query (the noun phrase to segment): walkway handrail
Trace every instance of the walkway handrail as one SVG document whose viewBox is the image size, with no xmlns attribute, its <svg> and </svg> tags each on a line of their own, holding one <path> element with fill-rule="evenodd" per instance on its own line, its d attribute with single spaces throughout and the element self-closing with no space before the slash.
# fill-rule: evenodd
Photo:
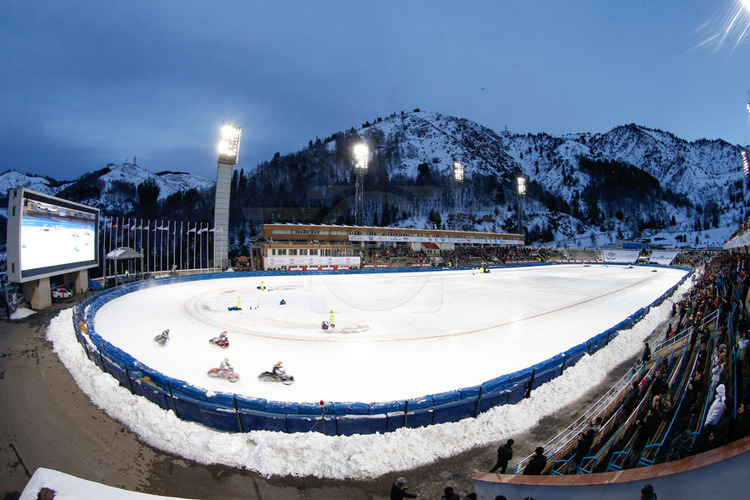
<svg viewBox="0 0 750 500">
<path fill-rule="evenodd" d="M 544 445 L 545 450 L 551 449 L 558 450 L 565 447 L 569 443 L 577 438 L 581 431 L 585 429 L 591 419 L 599 415 L 602 411 L 611 401 L 616 399 L 619 394 L 625 387 L 629 386 L 634 377 L 641 373 L 642 367 L 635 372 L 630 371 L 625 374 L 598 400 L 587 410 L 565 429 L 546 443 Z M 515 469 L 516 474 L 525 467 L 534 455 L 529 455 L 517 463 Z"/>
</svg>

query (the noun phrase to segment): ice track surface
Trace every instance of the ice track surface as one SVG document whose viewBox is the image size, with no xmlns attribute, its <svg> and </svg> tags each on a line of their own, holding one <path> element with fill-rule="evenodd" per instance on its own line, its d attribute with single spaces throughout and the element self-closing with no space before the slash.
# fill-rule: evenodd
<svg viewBox="0 0 750 500">
<path fill-rule="evenodd" d="M 553 265 L 495 269 L 489 274 L 455 271 L 287 276 L 216 279 L 157 286 L 119 297 L 102 307 L 93 321 L 96 330 L 102 337 L 154 369 L 207 390 L 223 391 L 280 401 L 316 402 L 320 400 L 373 402 L 404 399 L 471 386 L 536 364 L 606 331 L 641 308 L 649 305 L 687 273 L 676 269 L 595 265 Z M 288 386 L 258 381 L 257 375 L 280 360 L 296 381 Z M 207 377 L 206 372 L 219 364 L 226 356 L 241 377 L 237 383 Z M 207 342 L 226 329 L 231 346 L 224 350 Z M 170 328 L 170 342 L 161 348 L 152 337 Z M 334 309 L 336 329 L 323 332 L 321 324 Z M 239 300 L 243 310 L 229 311 Z M 264 280 L 266 291 L 256 288 Z"/>
</svg>

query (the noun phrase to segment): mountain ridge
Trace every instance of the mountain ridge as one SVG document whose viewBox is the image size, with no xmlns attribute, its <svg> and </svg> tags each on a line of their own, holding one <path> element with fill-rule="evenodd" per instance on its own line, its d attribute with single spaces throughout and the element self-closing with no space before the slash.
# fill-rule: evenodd
<svg viewBox="0 0 750 500">
<path fill-rule="evenodd" d="M 541 244 L 573 243 L 579 246 L 602 246 L 617 239 L 641 237 L 662 238 L 670 244 L 721 244 L 744 219 L 746 205 L 739 157 L 742 147 L 719 139 L 687 141 L 667 132 L 630 123 L 603 133 L 574 133 L 555 136 L 546 133 L 522 134 L 506 131 L 499 133 L 472 121 L 435 112 L 417 111 L 392 115 L 312 142 L 306 149 L 275 157 L 259 165 L 235 169 L 232 184 L 232 224 L 246 234 L 256 231 L 261 222 L 353 223 L 352 145 L 363 140 L 370 146 L 370 167 L 365 177 L 365 224 L 424 227 L 436 226 L 499 232 L 514 231 L 519 207 L 514 185 L 519 174 L 527 178 L 528 191 L 523 204 L 527 240 Z M 214 182 L 184 173 L 162 172 L 154 175 L 133 163 L 109 166 L 66 183 L 34 177 L 25 180 L 14 171 L 0 175 L 0 187 L 27 183 L 55 194 L 122 215 L 144 215 L 144 200 L 163 217 L 194 214 L 210 221 Z M 467 177 L 460 189 L 451 180 L 453 161 L 463 162 Z M 181 210 L 178 205 L 198 196 L 203 199 L 200 212 Z M 626 183 L 628 188 L 616 189 L 617 182 Z"/>
</svg>

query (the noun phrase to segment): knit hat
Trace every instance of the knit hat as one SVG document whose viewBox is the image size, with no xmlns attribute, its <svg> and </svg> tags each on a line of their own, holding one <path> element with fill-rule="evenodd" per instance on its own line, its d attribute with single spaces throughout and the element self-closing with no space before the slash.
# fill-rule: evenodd
<svg viewBox="0 0 750 500">
<path fill-rule="evenodd" d="M 406 479 L 402 477 L 399 477 L 396 481 L 395 485 L 402 486 L 406 483 Z"/>
</svg>

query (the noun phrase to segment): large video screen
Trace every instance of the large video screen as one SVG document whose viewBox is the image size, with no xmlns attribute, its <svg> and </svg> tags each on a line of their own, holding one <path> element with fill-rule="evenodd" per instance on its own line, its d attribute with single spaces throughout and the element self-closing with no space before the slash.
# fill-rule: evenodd
<svg viewBox="0 0 750 500">
<path fill-rule="evenodd" d="M 98 228 L 99 214 L 98 209 L 65 200 L 22 188 L 9 191 L 8 222 L 8 276 L 10 281 L 19 283 L 97 266 L 99 262 Z"/>
</svg>

